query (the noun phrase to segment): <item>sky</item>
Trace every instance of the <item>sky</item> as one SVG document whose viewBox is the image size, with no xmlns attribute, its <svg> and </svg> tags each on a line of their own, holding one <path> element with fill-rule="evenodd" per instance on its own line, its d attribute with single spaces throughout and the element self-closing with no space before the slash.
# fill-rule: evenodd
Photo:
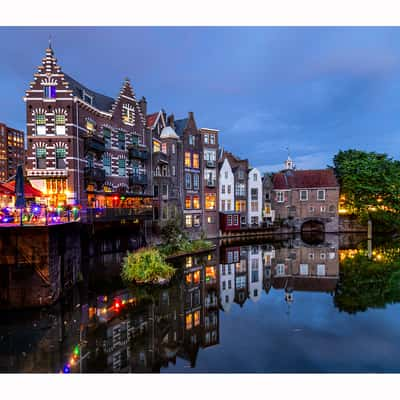
<svg viewBox="0 0 400 400">
<path fill-rule="evenodd" d="M 146 96 L 149 113 L 164 109 L 179 119 L 193 110 L 198 127 L 216 128 L 220 130 L 220 145 L 243 158 L 248 158 L 251 166 L 270 172 L 281 169 L 289 151 L 298 169 L 323 168 L 332 164 L 332 158 L 338 151 L 353 148 L 370 151 L 384 152 L 395 158 L 400 159 L 400 28 L 268 27 L 103 27 L 99 28 L 55 27 L 0 27 L 0 120 L 15 128 L 25 130 L 25 106 L 23 96 L 44 55 L 50 35 L 55 53 L 62 70 L 93 90 L 113 97 L 117 96 L 125 77 L 130 77 L 137 99 Z"/>
</svg>

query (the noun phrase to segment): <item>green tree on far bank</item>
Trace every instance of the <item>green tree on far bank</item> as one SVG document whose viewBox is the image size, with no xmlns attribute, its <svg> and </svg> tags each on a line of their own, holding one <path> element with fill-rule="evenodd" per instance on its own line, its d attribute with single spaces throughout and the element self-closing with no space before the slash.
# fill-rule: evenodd
<svg viewBox="0 0 400 400">
<path fill-rule="evenodd" d="M 340 152 L 334 156 L 334 166 L 337 177 L 341 186 L 341 195 L 344 197 L 342 205 L 352 213 L 358 216 L 360 222 L 365 223 L 370 217 L 374 224 L 374 228 L 381 231 L 394 230 L 400 228 L 400 162 L 389 157 L 385 154 L 355 150 L 338 151 Z"/>
</svg>

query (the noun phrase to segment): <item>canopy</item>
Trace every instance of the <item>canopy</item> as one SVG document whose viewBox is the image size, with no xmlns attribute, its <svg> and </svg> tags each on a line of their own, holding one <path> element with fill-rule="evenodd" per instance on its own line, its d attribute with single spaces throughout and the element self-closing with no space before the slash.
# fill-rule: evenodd
<svg viewBox="0 0 400 400">
<path fill-rule="evenodd" d="M 43 197 L 43 196 L 42 192 L 32 186 L 29 182 L 25 181 L 24 184 L 24 192 L 25 198 L 28 198 Z M 1 184 L 2 188 L 8 189 L 8 190 L 12 192 L 11 194 L 15 195 L 15 180 L 9 182 Z"/>
<path fill-rule="evenodd" d="M 11 196 L 14 195 L 14 192 L 6 187 L 5 186 L 4 184 L 0 183 L 0 195 L 7 195 Z"/>
</svg>

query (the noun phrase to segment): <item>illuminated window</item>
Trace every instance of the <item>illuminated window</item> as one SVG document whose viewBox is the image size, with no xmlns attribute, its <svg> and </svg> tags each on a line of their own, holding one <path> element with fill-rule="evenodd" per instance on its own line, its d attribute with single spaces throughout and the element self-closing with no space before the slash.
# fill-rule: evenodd
<svg viewBox="0 0 400 400">
<path fill-rule="evenodd" d="M 191 256 L 187 256 L 189 257 L 186 257 L 186 263 L 185 263 L 187 268 L 191 268 L 193 265 L 193 260 Z"/>
<path fill-rule="evenodd" d="M 55 117 L 56 135 L 65 135 L 66 131 L 65 122 L 65 115 L 61 114 L 56 114 Z"/>
<path fill-rule="evenodd" d="M 194 326 L 198 326 L 200 323 L 200 311 L 195 311 L 194 314 Z"/>
<path fill-rule="evenodd" d="M 87 132 L 89 135 L 93 135 L 95 131 L 95 125 L 93 121 L 88 120 L 86 123 L 86 128 Z"/>
<path fill-rule="evenodd" d="M 212 216 L 208 216 L 207 219 L 207 223 L 209 224 L 213 224 L 214 222 L 214 218 Z"/>
<path fill-rule="evenodd" d="M 198 270 L 197 272 L 196 270 L 193 274 L 193 283 L 196 284 L 200 283 L 200 271 Z"/>
<path fill-rule="evenodd" d="M 206 281 L 215 280 L 216 278 L 216 270 L 214 266 L 207 266 L 206 269 Z"/>
<path fill-rule="evenodd" d="M 186 317 L 185 326 L 186 324 L 186 330 L 190 330 L 192 327 L 192 314 L 190 313 L 191 314 L 187 314 Z"/>
<path fill-rule="evenodd" d="M 185 201 L 185 208 L 187 209 L 191 209 L 192 207 L 192 205 L 191 196 L 186 196 Z"/>
<path fill-rule="evenodd" d="M 206 193 L 205 198 L 205 206 L 206 210 L 215 210 L 216 208 L 216 194 L 214 193 Z"/>
<path fill-rule="evenodd" d="M 167 154 L 167 145 L 166 143 L 162 143 L 162 147 L 161 145 L 162 150 L 161 151 L 166 154 Z"/>
<path fill-rule="evenodd" d="M 198 169 L 199 167 L 199 154 L 193 154 L 193 168 L 194 168 Z"/>
<path fill-rule="evenodd" d="M 185 167 L 186 167 L 190 168 L 191 166 L 191 153 L 189 152 L 185 152 Z"/>
<path fill-rule="evenodd" d="M 189 228 L 192 227 L 192 215 L 186 215 L 185 218 L 185 227 Z"/>
<path fill-rule="evenodd" d="M 56 86 L 45 86 L 44 89 L 44 98 L 49 99 L 55 99 L 56 97 Z"/>
<path fill-rule="evenodd" d="M 199 196 L 193 196 L 193 208 L 196 209 L 200 209 L 200 201 Z"/>
<path fill-rule="evenodd" d="M 160 143 L 156 141 L 153 141 L 153 150 L 154 154 L 156 152 L 160 152 L 161 148 Z"/>
<path fill-rule="evenodd" d="M 245 212 L 246 210 L 246 201 L 244 200 L 236 200 L 235 205 L 235 211 L 240 212 Z"/>
<path fill-rule="evenodd" d="M 191 275 L 190 273 L 186 275 L 186 282 L 187 284 L 191 284 L 192 282 L 192 273 Z"/>
<path fill-rule="evenodd" d="M 124 104 L 123 106 L 122 113 L 122 118 L 124 123 L 133 124 L 134 120 L 134 111 L 133 106 L 132 106 L 128 104 Z"/>
<path fill-rule="evenodd" d="M 36 128 L 36 134 L 39 135 L 45 135 L 46 133 L 46 118 L 44 114 L 37 114 L 35 118 Z"/>
</svg>

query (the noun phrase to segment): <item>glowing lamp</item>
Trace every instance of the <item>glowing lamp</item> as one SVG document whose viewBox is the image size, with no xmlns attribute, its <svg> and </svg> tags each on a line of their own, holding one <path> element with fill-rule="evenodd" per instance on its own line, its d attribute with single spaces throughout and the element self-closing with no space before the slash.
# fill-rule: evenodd
<svg viewBox="0 0 400 400">
<path fill-rule="evenodd" d="M 71 366 L 68 362 L 68 364 L 64 365 L 63 369 L 63 373 L 67 374 L 71 372 Z"/>
<path fill-rule="evenodd" d="M 74 356 L 79 356 L 80 352 L 79 345 L 76 345 L 74 348 L 73 352 Z"/>
<path fill-rule="evenodd" d="M 120 299 L 115 299 L 114 302 L 113 306 L 114 310 L 119 311 L 122 306 L 122 303 Z"/>
<path fill-rule="evenodd" d="M 114 200 L 118 200 L 118 196 L 114 196 L 113 198 Z"/>
</svg>

